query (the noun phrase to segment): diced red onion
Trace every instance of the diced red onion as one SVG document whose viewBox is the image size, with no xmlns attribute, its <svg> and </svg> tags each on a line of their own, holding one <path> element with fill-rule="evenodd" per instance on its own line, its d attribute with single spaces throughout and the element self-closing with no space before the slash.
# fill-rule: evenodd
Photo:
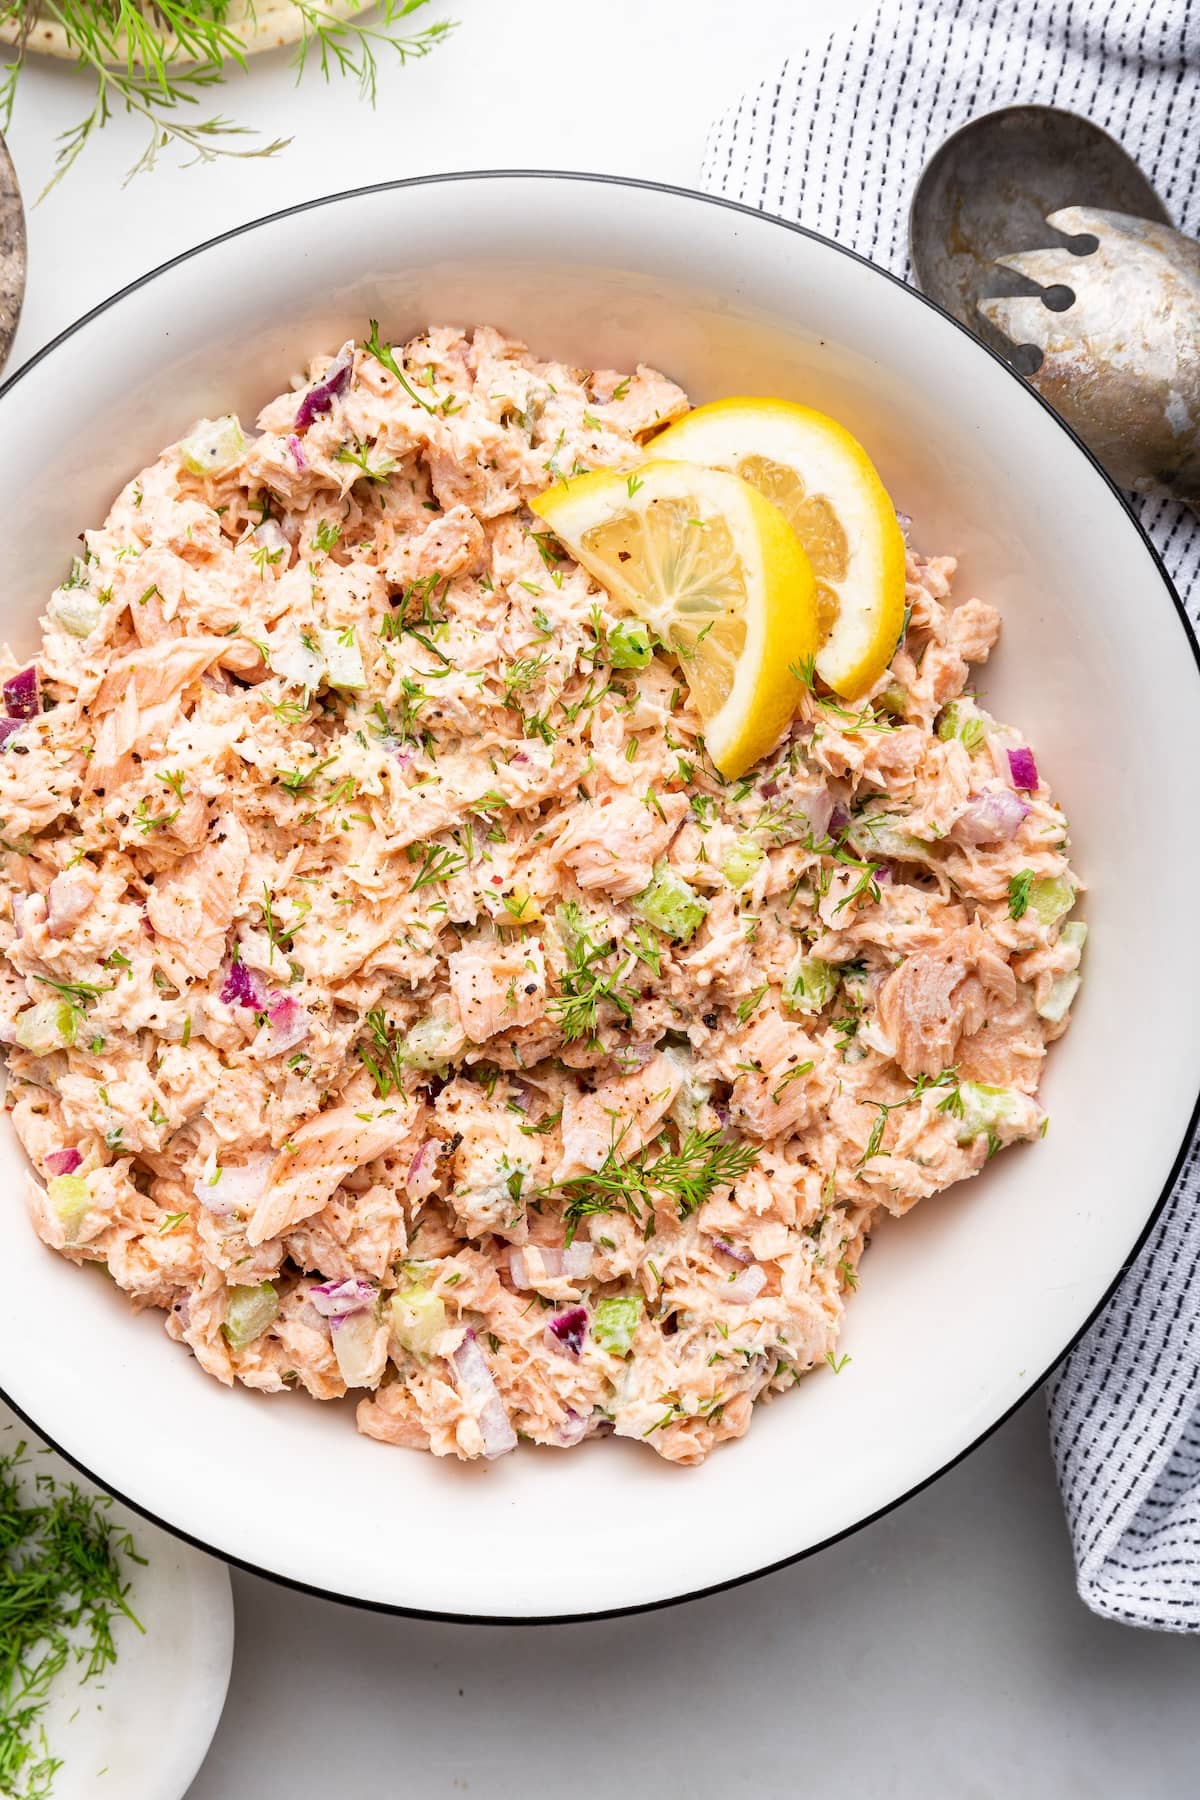
<svg viewBox="0 0 1200 1800">
<path fill-rule="evenodd" d="M 779 790 L 778 780 L 772 779 L 761 784 L 760 793 L 764 798 L 772 798 L 778 794 Z"/>
<path fill-rule="evenodd" d="M 26 721 L 12 718 L 0 718 L 0 749 L 4 748 L 10 738 L 21 731 Z"/>
<path fill-rule="evenodd" d="M 548 1347 L 578 1358 L 581 1353 L 588 1326 L 588 1313 L 584 1307 L 578 1306 L 557 1315 L 548 1321 L 544 1335 Z"/>
<path fill-rule="evenodd" d="M 426 1139 L 418 1148 L 410 1163 L 406 1179 L 406 1190 L 413 1200 L 423 1200 L 436 1189 L 438 1179 L 437 1164 L 438 1140 Z"/>
<path fill-rule="evenodd" d="M 897 509 L 896 514 L 896 519 L 902 531 L 907 532 L 913 523 L 912 516 Z"/>
<path fill-rule="evenodd" d="M 319 382 L 307 390 L 300 403 L 294 421 L 297 432 L 308 428 L 318 416 L 325 414 L 331 410 L 334 398 L 343 393 L 349 383 L 353 362 L 353 344 L 346 344 L 339 352 Z"/>
<path fill-rule="evenodd" d="M 807 816 L 813 836 L 819 839 L 829 831 L 835 808 L 834 801 L 827 788 L 823 786 L 803 795 L 799 802 L 800 808 Z"/>
<path fill-rule="evenodd" d="M 885 884 L 894 880 L 894 874 L 890 865 L 886 863 L 882 863 L 874 865 L 874 881 Z"/>
<path fill-rule="evenodd" d="M 193 1192 L 203 1207 L 216 1216 L 223 1217 L 236 1210 L 246 1210 L 255 1205 L 267 1190 L 269 1173 L 275 1160 L 274 1153 L 266 1152 L 250 1158 L 246 1163 L 221 1166 L 216 1181 L 211 1181 L 203 1175 L 194 1183 Z"/>
<path fill-rule="evenodd" d="M 747 1305 L 753 1302 L 765 1285 L 767 1280 L 766 1271 L 759 1265 L 755 1264 L 742 1272 L 722 1290 L 722 1298 L 740 1305 Z"/>
<path fill-rule="evenodd" d="M 1032 750 L 1026 746 L 1007 751 L 1009 765 L 1014 786 L 1018 789 L 1026 791 L 1035 791 L 1040 785 L 1036 761 Z"/>
<path fill-rule="evenodd" d="M 578 1412 L 573 1408 L 567 1408 L 562 1422 L 557 1428 L 555 1434 L 555 1442 L 562 1447 L 572 1447 L 581 1442 L 587 1434 L 589 1422 L 588 1416 Z"/>
<path fill-rule="evenodd" d="M 311 1018 L 305 1008 L 291 995 L 276 990 L 266 995 L 266 1010 L 268 1014 L 272 1051 L 280 1054 L 307 1040 L 311 1029 Z"/>
<path fill-rule="evenodd" d="M 387 1351 L 387 1333 L 369 1310 L 360 1310 L 351 1314 L 329 1318 L 332 1345 L 340 1374 L 347 1387 L 376 1387 L 385 1367 Z"/>
<path fill-rule="evenodd" d="M 287 446 L 298 470 L 302 471 L 308 468 L 308 461 L 304 453 L 299 436 L 292 434 L 287 437 Z"/>
<path fill-rule="evenodd" d="M 280 565 L 286 567 L 286 558 L 290 554 L 291 544 L 278 521 L 273 518 L 265 518 L 251 533 L 256 544 L 273 556 L 281 552 Z"/>
<path fill-rule="evenodd" d="M 832 807 L 826 828 L 831 836 L 836 836 L 844 831 L 849 822 L 850 816 L 846 809 L 839 803 Z"/>
<path fill-rule="evenodd" d="M 577 1242 L 562 1249 L 552 1246 L 530 1246 L 510 1249 L 510 1274 L 514 1286 L 523 1291 L 532 1291 L 542 1282 L 555 1282 L 561 1279 L 572 1281 L 584 1279 L 590 1274 L 594 1257 L 594 1245 L 586 1242 Z M 540 1259 L 541 1272 L 533 1259 Z"/>
<path fill-rule="evenodd" d="M 57 1177 L 73 1174 L 82 1164 L 83 1158 L 78 1149 L 73 1147 L 67 1147 L 48 1153 L 44 1159 L 45 1166 L 50 1175 Z"/>
<path fill-rule="evenodd" d="M 373 1305 L 378 1291 L 374 1284 L 356 1277 L 339 1282 L 328 1282 L 309 1287 L 307 1298 L 321 1316 L 337 1323 L 352 1313 L 356 1313 Z"/>
<path fill-rule="evenodd" d="M 68 935 L 90 909 L 95 899 L 95 888 L 90 876 L 79 871 L 62 871 L 51 881 L 47 893 L 47 924 L 50 935 L 59 938 Z"/>
<path fill-rule="evenodd" d="M 480 1348 L 473 1329 L 469 1327 L 462 1342 L 448 1359 L 454 1372 L 459 1392 L 468 1404 L 479 1426 L 483 1441 L 485 1458 L 492 1459 L 516 1448 L 517 1439 L 486 1360 Z"/>
<path fill-rule="evenodd" d="M 736 1245 L 726 1237 L 720 1236 L 713 1236 L 711 1241 L 715 1250 L 741 1266 L 749 1266 L 753 1261 L 753 1254 L 744 1247 Z"/>
<path fill-rule="evenodd" d="M 37 716 L 41 710 L 39 679 L 36 665 L 31 665 L 3 683 L 5 712 L 10 719 L 27 720 Z"/>
<path fill-rule="evenodd" d="M 224 1004 L 245 1006 L 257 1012 L 265 1010 L 266 994 L 260 977 L 244 963 L 239 960 L 229 964 L 219 997 Z"/>
<path fill-rule="evenodd" d="M 967 807 L 954 823 L 950 835 L 962 844 L 983 845 L 1011 841 L 1031 809 L 1028 804 L 1009 790 L 989 788 L 971 797 Z"/>
</svg>

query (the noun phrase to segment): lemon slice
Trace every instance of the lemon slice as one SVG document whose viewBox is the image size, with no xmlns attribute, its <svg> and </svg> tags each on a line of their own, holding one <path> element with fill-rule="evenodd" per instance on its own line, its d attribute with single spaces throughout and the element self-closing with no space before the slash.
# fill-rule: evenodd
<svg viewBox="0 0 1200 1800">
<path fill-rule="evenodd" d="M 709 756 L 725 777 L 736 777 L 775 746 L 794 713 L 799 691 L 791 667 L 812 658 L 818 640 L 813 571 L 794 533 L 781 514 L 748 483 L 730 474 L 685 463 L 654 461 L 629 474 L 598 470 L 554 487 L 533 502 L 533 509 L 621 607 L 646 621 L 683 662 L 691 694 L 702 717 Z"/>
<path fill-rule="evenodd" d="M 803 406 L 773 399 L 733 398 L 699 407 L 652 441 L 654 455 L 684 459 L 735 472 L 753 485 L 787 517 L 807 553 L 815 574 L 821 643 L 815 664 L 818 675 L 843 698 L 857 699 L 879 679 L 892 658 L 902 626 L 905 601 L 905 545 L 892 502 L 862 446 L 833 419 Z"/>
</svg>

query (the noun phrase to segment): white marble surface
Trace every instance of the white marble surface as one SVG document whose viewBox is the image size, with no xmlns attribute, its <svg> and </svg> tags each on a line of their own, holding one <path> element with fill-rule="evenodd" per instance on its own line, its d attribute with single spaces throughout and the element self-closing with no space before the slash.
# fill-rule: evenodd
<svg viewBox="0 0 1200 1800">
<path fill-rule="evenodd" d="M 543 1629 L 470 1628 L 382 1618 L 304 1598 L 235 1572 L 238 1648 L 226 1716 L 189 1800 L 235 1800 L 276 1791 L 303 1800 L 345 1791 L 506 1799 L 552 1779 L 568 1784 L 574 1800 L 642 1788 L 659 1796 L 797 1796 L 838 1791 L 894 1800 L 1154 1800 L 1198 1791 L 1193 1736 L 1200 1642 L 1141 1635 L 1094 1619 L 1078 1604 L 1038 1397 L 967 1462 L 886 1520 L 801 1566 L 727 1595 L 633 1620 Z M 376 113 L 310 74 L 297 92 L 285 56 L 260 58 L 218 103 L 269 135 L 297 134 L 282 158 L 181 170 L 171 164 L 123 189 L 120 176 L 141 147 L 140 127 L 122 118 L 29 219 L 31 279 L 13 367 L 81 312 L 150 266 L 233 224 L 317 194 L 369 181 L 456 167 L 573 167 L 693 182 L 710 116 L 797 41 L 860 9 L 860 0 L 603 0 L 448 0 L 461 31 L 428 62 L 385 76 Z M 50 172 L 54 136 L 78 115 L 82 91 L 70 70 L 39 65 L 27 74 L 10 143 L 30 200 Z M 401 1520 L 388 1554 L 413 1554 L 415 1522 Z"/>
</svg>

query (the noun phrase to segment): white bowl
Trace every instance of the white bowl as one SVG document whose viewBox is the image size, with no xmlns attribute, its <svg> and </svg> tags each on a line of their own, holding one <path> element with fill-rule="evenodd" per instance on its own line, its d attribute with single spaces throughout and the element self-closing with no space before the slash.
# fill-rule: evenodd
<svg viewBox="0 0 1200 1800">
<path fill-rule="evenodd" d="M 1089 883 L 1087 977 L 1068 1038 L 1051 1054 L 1044 1090 L 1051 1132 L 877 1236 L 848 1316 L 843 1373 L 819 1372 L 758 1414 L 748 1435 L 693 1472 L 669 1467 L 637 1445 L 607 1440 L 570 1455 L 524 1449 L 494 1465 L 462 1468 L 360 1438 L 345 1407 L 224 1390 L 94 1270 L 79 1272 L 40 1246 L 24 1216 L 22 1156 L 10 1132 L 0 1143 L 6 1202 L 0 1210 L 0 1385 L 13 1404 L 74 1461 L 151 1518 L 241 1564 L 297 1584 L 378 1606 L 484 1619 L 564 1617 L 652 1605 L 734 1582 L 801 1555 L 870 1519 L 947 1467 L 1034 1388 L 1080 1331 L 1131 1256 L 1176 1170 L 1193 1115 L 1200 1058 L 1199 847 L 1187 823 L 1200 748 L 1198 662 L 1169 583 L 1119 495 L 1052 413 L 972 337 L 906 288 L 838 247 L 752 212 L 677 191 L 593 178 L 507 174 L 428 179 L 336 197 L 245 227 L 146 277 L 74 327 L 7 384 L 0 405 L 0 632 L 28 651 L 45 596 L 65 571 L 81 527 L 101 522 L 117 486 L 199 415 L 236 408 L 249 418 L 306 360 L 379 319 L 396 339 L 431 321 L 494 322 L 549 355 L 588 365 L 658 364 L 700 400 L 735 392 L 789 395 L 833 412 L 867 443 L 921 547 L 960 555 L 959 595 L 979 592 L 1003 609 L 1004 643 L 984 676 L 989 708 L 1025 727 L 1072 821 L 1076 861 Z"/>
</svg>

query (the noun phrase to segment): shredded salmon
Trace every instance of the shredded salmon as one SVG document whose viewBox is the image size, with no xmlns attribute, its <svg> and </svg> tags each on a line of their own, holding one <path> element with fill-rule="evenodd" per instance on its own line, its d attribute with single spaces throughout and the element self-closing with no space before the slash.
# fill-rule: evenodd
<svg viewBox="0 0 1200 1800">
<path fill-rule="evenodd" d="M 359 1398 L 358 1427 L 373 1439 L 471 1459 L 529 1440 L 566 1448 L 613 1430 L 684 1464 L 747 1431 L 755 1404 L 830 1360 L 872 1223 L 964 1178 L 1045 1124 L 1036 1096 L 1047 1045 L 1065 1029 L 1080 953 L 1065 821 L 1046 784 L 1017 793 L 1008 752 L 1026 741 L 967 696 L 969 665 L 989 655 L 1000 621 L 983 599 L 952 603 L 953 559 L 909 553 L 907 625 L 888 672 L 863 702 L 803 690 L 787 739 L 741 782 L 726 783 L 707 760 L 684 669 L 660 650 L 643 670 L 612 664 L 613 605 L 528 511 L 537 492 L 588 467 L 635 468 L 654 432 L 689 404 L 664 374 L 582 369 L 540 359 L 496 331 L 443 328 L 394 349 L 323 357 L 203 476 L 186 437 L 125 485 L 48 607 L 37 666 L 41 706 L 0 748 L 0 1034 L 9 1046 L 8 1108 L 30 1158 L 34 1228 L 70 1261 L 97 1261 L 221 1382 Z"/>
</svg>

